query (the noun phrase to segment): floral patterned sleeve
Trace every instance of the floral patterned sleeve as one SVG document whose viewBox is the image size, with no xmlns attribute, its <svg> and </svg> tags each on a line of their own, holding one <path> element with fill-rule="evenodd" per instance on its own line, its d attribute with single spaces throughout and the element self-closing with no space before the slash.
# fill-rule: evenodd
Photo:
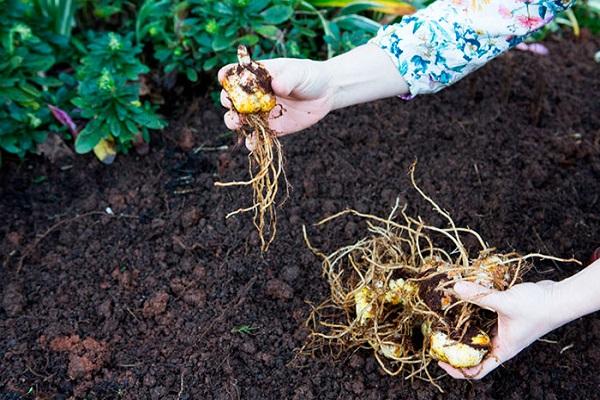
<svg viewBox="0 0 600 400">
<path fill-rule="evenodd" d="M 400 23 L 383 27 L 371 42 L 386 50 L 409 85 L 411 96 L 427 93 L 434 93 L 454 83 L 500 54 L 521 42 L 525 37 L 548 23 L 560 12 L 570 7 L 575 0 L 438 0 L 429 6 L 410 16 L 404 17 Z"/>
</svg>

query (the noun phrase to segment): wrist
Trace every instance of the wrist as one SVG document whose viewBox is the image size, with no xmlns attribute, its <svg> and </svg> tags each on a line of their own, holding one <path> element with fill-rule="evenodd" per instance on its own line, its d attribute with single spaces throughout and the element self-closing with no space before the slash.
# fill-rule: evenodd
<svg viewBox="0 0 600 400">
<path fill-rule="evenodd" d="M 548 320 L 553 324 L 553 329 L 591 313 L 600 310 L 600 293 L 597 288 L 597 284 L 600 280 L 600 261 L 598 261 L 568 278 L 557 282 L 553 282 L 549 289 L 549 301 L 546 307 Z"/>
<path fill-rule="evenodd" d="M 333 110 L 361 103 L 394 96 L 404 95 L 408 93 L 408 85 L 384 50 L 372 44 L 365 44 L 345 53 L 322 62 L 323 73 L 328 81 L 328 85 L 331 96 Z"/>
<path fill-rule="evenodd" d="M 553 282 L 548 288 L 548 299 L 545 305 L 547 315 L 547 319 L 549 322 L 550 327 L 549 331 L 553 330 L 569 322 L 575 318 L 573 315 L 573 311 L 565 301 L 566 297 L 565 296 L 565 281 L 559 281 L 557 282 Z"/>
</svg>

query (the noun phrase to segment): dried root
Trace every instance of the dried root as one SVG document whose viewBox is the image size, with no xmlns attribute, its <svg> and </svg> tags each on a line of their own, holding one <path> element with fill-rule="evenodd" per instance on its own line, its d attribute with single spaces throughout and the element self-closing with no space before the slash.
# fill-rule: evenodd
<svg viewBox="0 0 600 400">
<path fill-rule="evenodd" d="M 410 171 L 413 187 L 448 221 L 448 227 L 442 228 L 428 225 L 419 218 L 411 217 L 397 204 L 386 219 L 352 210 L 347 210 L 322 220 L 318 226 L 346 215 L 358 216 L 366 221 L 370 235 L 353 244 L 326 255 L 314 248 L 310 243 L 304 229 L 305 240 L 310 249 L 323 259 L 323 273 L 329 284 L 330 292 L 327 300 L 313 309 L 306 323 L 311 332 L 307 344 L 301 349 L 300 354 L 311 355 L 326 348 L 336 348 L 338 354 L 358 348 L 371 349 L 380 366 L 387 374 L 427 380 L 441 390 L 429 367 L 433 360 L 442 360 L 458 368 L 467 368 L 479 365 L 491 349 L 490 333 L 496 321 L 496 314 L 460 300 L 454 296 L 452 288 L 458 280 L 471 281 L 494 290 L 506 290 L 521 281 L 523 275 L 530 267 L 526 260 L 533 257 L 563 261 L 573 261 L 535 254 L 521 256 L 515 253 L 502 254 L 489 247 L 477 232 L 469 229 L 456 227 L 449 215 L 421 191 L 414 181 L 414 167 Z M 480 248 L 473 258 L 463 243 L 467 235 L 473 236 Z"/>
<path fill-rule="evenodd" d="M 237 181 L 225 183 L 217 182 L 215 186 L 251 186 L 253 190 L 253 206 L 239 209 L 228 214 L 226 218 L 239 213 L 254 211 L 253 222 L 258 231 L 261 244 L 261 249 L 264 253 L 276 236 L 276 214 L 275 210 L 276 200 L 279 189 L 279 179 L 283 175 L 287 194 L 288 185 L 283 166 L 284 162 L 283 157 L 282 147 L 276 133 L 269 128 L 268 119 L 269 113 L 275 106 L 275 96 L 271 87 L 271 78 L 267 70 L 261 65 L 251 60 L 245 47 L 241 45 L 238 49 L 238 65 L 230 69 L 221 83 L 239 114 L 242 122 L 242 128 L 237 132 L 240 139 L 249 138 L 253 144 L 253 149 L 249 155 L 249 171 L 251 179 L 247 181 Z"/>
</svg>

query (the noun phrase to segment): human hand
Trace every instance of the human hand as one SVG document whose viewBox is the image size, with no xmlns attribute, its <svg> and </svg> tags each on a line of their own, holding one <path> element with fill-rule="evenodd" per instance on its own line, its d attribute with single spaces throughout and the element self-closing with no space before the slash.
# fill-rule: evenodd
<svg viewBox="0 0 600 400">
<path fill-rule="evenodd" d="M 498 291 L 489 289 L 470 282 L 460 282 L 454 285 L 454 289 L 459 298 L 484 308 L 492 310 L 498 314 L 498 321 L 495 335 L 492 340 L 492 349 L 490 353 L 480 365 L 471 368 L 457 369 L 444 362 L 437 363 L 451 376 L 457 379 L 480 379 L 484 377 L 503 363 L 509 360 L 539 338 L 562 324 L 559 316 L 561 312 L 557 307 L 557 283 L 552 281 L 542 281 L 535 283 L 524 283 L 518 284 L 505 291 Z"/>
<path fill-rule="evenodd" d="M 280 136 L 296 132 L 311 126 L 326 116 L 330 111 L 357 104 L 388 97 L 408 94 L 408 85 L 390 59 L 387 52 L 372 44 L 366 44 L 326 61 L 318 61 L 282 58 L 260 61 L 269 72 L 272 78 L 272 87 L 279 105 L 272 110 L 269 117 L 269 127 Z M 235 130 L 241 127 L 241 117 L 234 111 L 225 91 L 221 91 L 221 104 L 230 110 L 224 115 L 225 123 L 229 129 Z M 223 78 L 230 64 L 219 71 L 219 81 Z"/>
<path fill-rule="evenodd" d="M 269 71 L 272 78 L 271 84 L 277 100 L 277 106 L 269 113 L 269 127 L 279 135 L 284 135 L 302 130 L 312 125 L 320 120 L 331 111 L 333 103 L 332 90 L 329 84 L 331 81 L 328 70 L 321 62 L 309 60 L 279 58 L 259 62 Z M 224 116 L 225 123 L 228 128 L 234 130 L 239 129 L 242 123 L 239 115 L 233 108 L 226 91 L 221 90 L 221 104 L 230 110 Z M 218 74 L 220 82 L 227 70 L 233 66 L 229 65 L 222 68 Z"/>
</svg>

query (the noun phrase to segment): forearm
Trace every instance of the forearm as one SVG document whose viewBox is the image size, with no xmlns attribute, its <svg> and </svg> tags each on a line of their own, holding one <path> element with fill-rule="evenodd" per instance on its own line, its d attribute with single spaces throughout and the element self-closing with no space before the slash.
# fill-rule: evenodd
<svg viewBox="0 0 600 400">
<path fill-rule="evenodd" d="M 556 321 L 557 327 L 578 318 L 596 311 L 600 310 L 600 261 L 598 261 L 571 277 L 557 283 L 554 292 L 554 303 L 553 305 L 554 313 L 557 317 Z"/>
<path fill-rule="evenodd" d="M 385 51 L 372 44 L 367 44 L 358 47 L 348 52 L 323 62 L 322 66 L 329 78 L 329 83 L 332 94 L 332 110 L 384 98 L 408 94 L 408 86 Z"/>
<path fill-rule="evenodd" d="M 436 92 L 456 82 L 523 40 L 530 34 L 552 20 L 557 13 L 573 4 L 573 0 L 499 0 L 473 1 L 439 0 L 412 15 L 404 17 L 400 23 L 383 27 L 378 34 L 371 42 L 384 49 L 408 84 L 412 96 Z"/>
</svg>

